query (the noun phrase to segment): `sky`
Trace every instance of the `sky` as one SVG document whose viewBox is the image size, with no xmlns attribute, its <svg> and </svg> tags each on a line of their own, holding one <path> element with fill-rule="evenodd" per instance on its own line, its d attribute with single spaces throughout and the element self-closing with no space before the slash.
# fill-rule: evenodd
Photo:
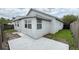
<svg viewBox="0 0 79 59">
<path fill-rule="evenodd" d="M 79 15 L 79 8 L 50 8 L 52 9 L 48 8 L 35 8 L 35 9 L 43 12 L 57 17 L 61 18 L 65 15 L 71 14 L 70 15 L 72 14 L 75 15 Z M 25 16 L 28 12 L 30 9 L 31 8 L 0 8 L 0 17 L 10 18 L 11 19 L 13 17 L 21 16 Z"/>
</svg>

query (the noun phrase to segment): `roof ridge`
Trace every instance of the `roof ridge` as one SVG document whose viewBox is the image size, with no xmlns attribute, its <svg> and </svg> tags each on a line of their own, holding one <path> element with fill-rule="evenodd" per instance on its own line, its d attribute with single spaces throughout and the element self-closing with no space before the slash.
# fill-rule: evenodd
<svg viewBox="0 0 79 59">
<path fill-rule="evenodd" d="M 31 8 L 27 14 L 26 17 L 30 12 L 31 10 L 36 11 L 40 13 L 42 13 L 51 17 L 58 18 L 56 17 L 51 15 L 42 11 L 34 9 L 35 8 Z"/>
</svg>

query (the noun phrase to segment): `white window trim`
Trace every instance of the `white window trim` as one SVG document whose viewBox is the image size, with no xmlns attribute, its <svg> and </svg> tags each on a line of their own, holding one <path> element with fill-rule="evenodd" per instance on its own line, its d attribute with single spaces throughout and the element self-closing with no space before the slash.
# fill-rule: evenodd
<svg viewBox="0 0 79 59">
<path fill-rule="evenodd" d="M 39 24 L 37 19 L 37 25 L 40 24 L 41 25 L 41 28 L 38 28 L 38 25 L 37 28 L 38 30 L 42 29 L 42 21 L 41 19 L 41 24 L 40 22 Z"/>
<path fill-rule="evenodd" d="M 24 24 L 27 24 L 27 27 L 25 28 L 32 29 L 32 24 L 32 20 L 24 20 L 28 22 Z M 28 25 L 31 24 L 31 28 L 28 28 Z M 27 21 L 31 21 L 30 23 Z"/>
</svg>

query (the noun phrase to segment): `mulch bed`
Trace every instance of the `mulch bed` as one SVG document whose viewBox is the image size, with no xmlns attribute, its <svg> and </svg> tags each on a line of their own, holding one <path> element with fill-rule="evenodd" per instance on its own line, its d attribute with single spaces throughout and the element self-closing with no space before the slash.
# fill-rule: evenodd
<svg viewBox="0 0 79 59">
<path fill-rule="evenodd" d="M 4 38 L 2 39 L 4 39 L 2 43 L 2 46 L 3 50 L 10 50 L 8 42 L 8 40 L 11 40 L 17 38 L 18 38 L 22 37 L 17 34 L 8 33 L 4 33 Z"/>
</svg>

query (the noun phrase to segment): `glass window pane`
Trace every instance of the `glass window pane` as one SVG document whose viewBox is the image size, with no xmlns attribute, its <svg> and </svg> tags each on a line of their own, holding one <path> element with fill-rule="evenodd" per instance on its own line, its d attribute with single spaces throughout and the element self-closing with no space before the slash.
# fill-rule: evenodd
<svg viewBox="0 0 79 59">
<path fill-rule="evenodd" d="M 16 25 L 19 27 L 19 24 Z"/>
<path fill-rule="evenodd" d="M 32 25 L 30 24 L 28 24 L 28 28 L 31 29 L 32 29 Z"/>
<path fill-rule="evenodd" d="M 17 21 L 17 25 L 19 28 L 19 21 Z"/>
<path fill-rule="evenodd" d="M 25 20 L 25 28 L 27 28 L 27 20 Z"/>
<path fill-rule="evenodd" d="M 42 24 L 37 24 L 37 29 L 41 29 L 42 28 Z"/>
<path fill-rule="evenodd" d="M 25 24 L 25 28 L 27 28 L 27 24 Z"/>
</svg>

